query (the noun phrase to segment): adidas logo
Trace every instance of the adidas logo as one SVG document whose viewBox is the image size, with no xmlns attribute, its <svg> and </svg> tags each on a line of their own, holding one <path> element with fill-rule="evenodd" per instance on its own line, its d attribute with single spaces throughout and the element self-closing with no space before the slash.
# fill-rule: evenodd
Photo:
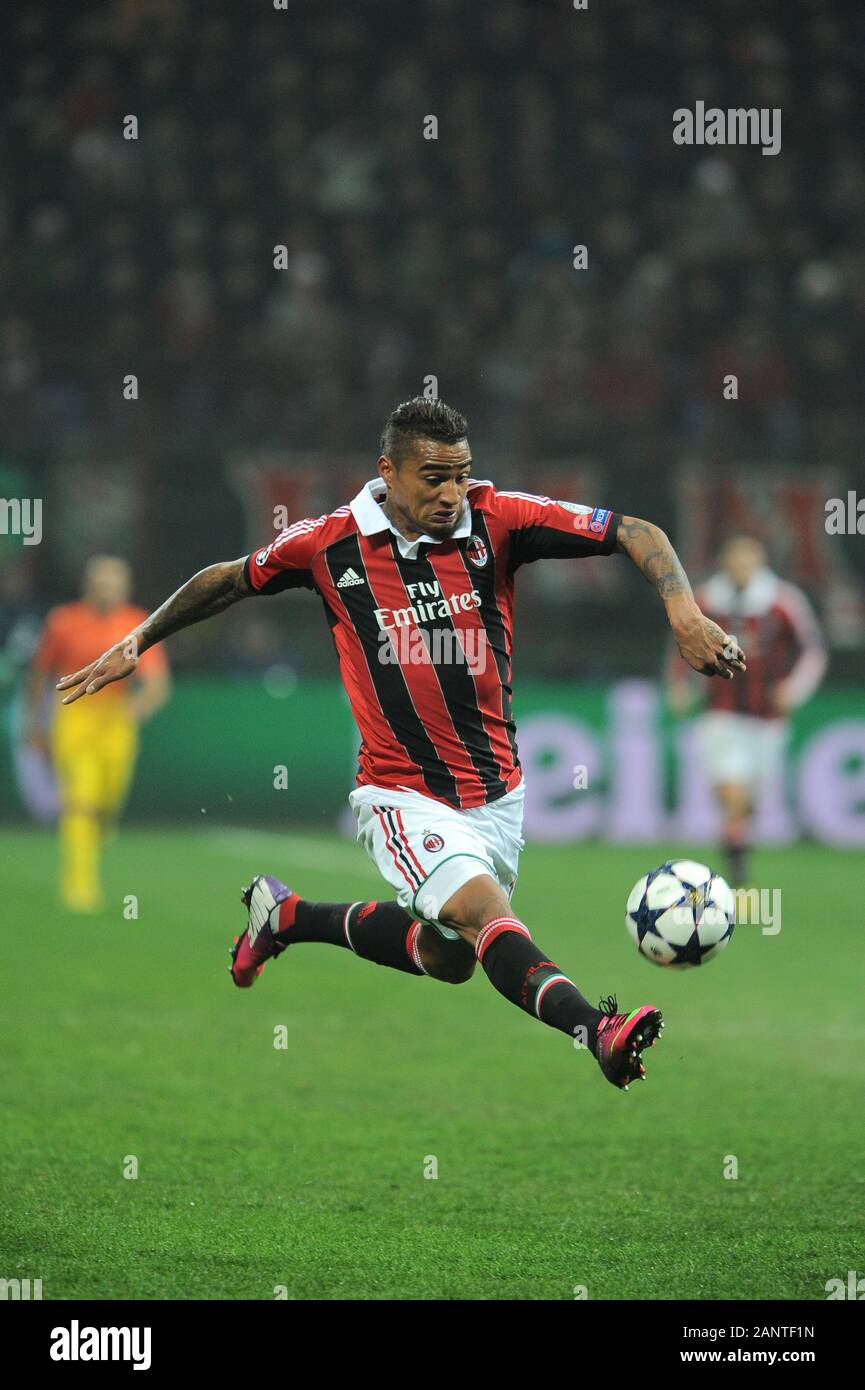
<svg viewBox="0 0 865 1390">
<path fill-rule="evenodd" d="M 344 573 L 337 583 L 337 588 L 347 587 L 360 585 L 366 582 L 361 576 L 357 575 L 353 568 L 349 568 Z"/>
</svg>

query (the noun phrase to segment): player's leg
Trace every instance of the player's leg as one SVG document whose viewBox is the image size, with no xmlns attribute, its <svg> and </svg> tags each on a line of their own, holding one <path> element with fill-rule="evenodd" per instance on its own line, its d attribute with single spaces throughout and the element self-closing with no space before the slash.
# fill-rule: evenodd
<svg viewBox="0 0 865 1390">
<path fill-rule="evenodd" d="M 417 903 L 417 891 L 432 867 L 439 862 L 443 835 L 431 836 L 426 828 L 432 816 L 447 836 L 461 830 L 460 813 L 424 797 L 397 796 L 392 805 L 383 791 L 384 804 L 374 804 L 362 798 L 351 800 L 358 824 L 358 840 L 396 897 L 396 901 L 341 904 L 285 902 L 277 928 L 286 944 L 303 941 L 324 941 L 348 947 L 356 954 L 376 963 L 452 983 L 462 983 L 471 977 L 475 963 L 473 950 L 455 933 L 430 924 L 423 905 Z"/>
<path fill-rule="evenodd" d="M 727 780 L 717 783 L 715 790 L 723 818 L 722 841 L 727 863 L 727 871 L 730 884 L 733 888 L 741 886 L 747 881 L 753 808 L 750 788 L 745 782 Z"/>
<path fill-rule="evenodd" d="M 326 944 L 348 949 L 363 959 L 410 974 L 425 975 L 450 983 L 461 983 L 472 975 L 476 961 L 472 947 L 459 937 L 447 941 L 435 928 L 416 919 L 395 901 L 358 901 L 351 903 L 314 902 L 306 900 L 271 875 L 257 877 L 242 896 L 250 914 L 248 932 L 236 941 L 232 956 L 231 975 L 238 987 L 249 987 L 271 957 L 281 954 L 288 946 L 309 943 Z"/>
<path fill-rule="evenodd" d="M 594 1009 L 565 974 L 532 942 L 529 930 L 512 912 L 509 896 L 516 880 L 522 841 L 523 787 L 519 787 L 490 805 L 462 811 L 408 795 L 394 805 L 374 806 L 359 816 L 360 837 L 383 874 L 400 887 L 400 901 L 445 933 L 456 932 L 473 951 L 496 989 L 519 1007 L 593 1051 L 606 1077 L 619 1086 L 643 1073 L 638 1051 L 652 1042 L 662 1026 L 660 1012 L 647 1006 L 626 1017 L 618 1014 L 614 999 Z"/>
<path fill-rule="evenodd" d="M 102 810 L 103 833 L 106 838 L 114 837 L 117 823 L 128 794 L 137 759 L 138 747 L 138 728 L 133 718 L 121 710 L 106 729 L 102 753 Z"/>
<path fill-rule="evenodd" d="M 356 955 L 377 964 L 414 974 L 425 974 L 448 983 L 461 983 L 471 977 L 475 963 L 474 951 L 461 937 L 448 941 L 433 926 L 413 917 L 396 901 L 362 901 L 351 903 L 310 902 L 293 893 L 280 904 L 276 934 L 281 946 L 308 942 L 323 942 L 348 948 Z"/>
<path fill-rule="evenodd" d="M 613 997 L 594 1009 L 554 961 L 535 945 L 525 924 L 513 914 L 507 893 L 491 875 L 475 872 L 467 859 L 463 870 L 473 874 L 441 905 L 439 921 L 456 930 L 473 949 L 489 981 L 505 998 L 550 1027 L 560 1030 L 589 1049 L 595 1055 L 606 1078 L 625 1090 L 631 1081 L 646 1074 L 639 1055 L 645 1047 L 653 1045 L 663 1025 L 659 1010 L 646 1005 L 626 1015 L 619 1014 Z M 453 865 L 451 871 L 458 874 L 460 865 Z"/>
<path fill-rule="evenodd" d="M 374 805 L 362 800 L 353 806 L 358 820 L 358 838 L 398 901 L 341 903 L 309 902 L 270 875 L 259 875 L 242 895 L 249 912 L 247 933 L 236 940 L 230 969 L 234 983 L 243 989 L 252 985 L 268 959 L 279 954 L 288 946 L 311 941 L 343 947 L 370 961 L 411 974 L 426 975 L 450 983 L 460 983 L 471 977 L 475 962 L 473 950 L 457 933 L 428 924 L 431 915 L 414 900 L 429 871 L 439 863 L 443 835 L 430 836 L 425 827 L 433 816 L 448 836 L 459 836 L 463 830 L 458 812 L 422 797 L 402 797 L 402 805 Z M 486 851 L 478 840 L 469 847 L 483 855 Z"/>
<path fill-rule="evenodd" d="M 698 743 L 706 776 L 720 810 L 722 819 L 721 838 L 729 882 L 734 889 L 745 882 L 747 878 L 753 808 L 751 786 L 753 751 L 745 717 L 729 711 L 709 711 L 698 720 Z"/>
<path fill-rule="evenodd" d="M 63 903 L 70 911 L 90 913 L 99 911 L 102 905 L 100 874 L 101 827 L 99 805 L 100 770 L 97 753 L 91 741 L 67 720 L 58 718 L 53 741 L 54 763 L 60 793 L 61 809 L 59 823 L 61 869 L 60 890 Z"/>
<path fill-rule="evenodd" d="M 473 945 L 454 932 L 452 937 L 445 938 L 438 927 L 424 922 L 418 934 L 419 954 L 425 973 L 436 979 L 447 983 L 458 984 L 466 982 L 474 973 L 477 960 Z"/>
</svg>

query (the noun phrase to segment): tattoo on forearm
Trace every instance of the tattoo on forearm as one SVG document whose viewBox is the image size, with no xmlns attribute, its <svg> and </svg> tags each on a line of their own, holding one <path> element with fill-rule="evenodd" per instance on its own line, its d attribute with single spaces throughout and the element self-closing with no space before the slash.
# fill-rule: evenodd
<svg viewBox="0 0 865 1390">
<path fill-rule="evenodd" d="M 246 596 L 247 590 L 243 587 L 242 574 L 235 563 L 214 565 L 197 573 L 146 619 L 139 629 L 142 651 L 183 628 L 192 625 L 217 614 Z"/>
<path fill-rule="evenodd" d="M 635 518 L 630 518 L 620 523 L 617 543 L 619 548 L 631 558 L 663 599 L 679 594 L 692 595 L 691 587 L 683 568 L 672 546 L 666 536 L 654 525 Z"/>
</svg>

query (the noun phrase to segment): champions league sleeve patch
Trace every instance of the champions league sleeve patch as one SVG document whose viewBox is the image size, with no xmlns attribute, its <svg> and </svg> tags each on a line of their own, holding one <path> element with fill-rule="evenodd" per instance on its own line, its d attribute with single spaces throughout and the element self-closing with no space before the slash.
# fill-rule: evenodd
<svg viewBox="0 0 865 1390">
<path fill-rule="evenodd" d="M 574 516 L 573 523 L 575 530 L 582 532 L 598 540 L 602 540 L 606 535 L 613 513 L 611 509 L 596 508 L 578 511 Z M 571 511 L 571 507 L 566 503 L 562 503 L 567 509 Z"/>
</svg>

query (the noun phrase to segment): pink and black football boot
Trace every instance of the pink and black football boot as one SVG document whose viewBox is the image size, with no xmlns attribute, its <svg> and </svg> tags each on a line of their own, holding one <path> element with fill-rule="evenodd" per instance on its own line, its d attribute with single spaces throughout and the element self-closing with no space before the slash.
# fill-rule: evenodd
<svg viewBox="0 0 865 1390">
<path fill-rule="evenodd" d="M 665 1027 L 660 1010 L 653 1006 L 642 1006 L 627 1014 L 619 1014 L 615 995 L 598 1002 L 603 1015 L 598 1027 L 596 1056 L 603 1075 L 615 1086 L 627 1091 L 632 1080 L 645 1080 L 645 1069 L 639 1057 L 644 1048 L 654 1046 Z"/>
<path fill-rule="evenodd" d="M 235 938 L 235 945 L 230 951 L 232 961 L 230 972 L 235 985 L 241 988 L 249 988 L 263 969 L 267 961 L 287 950 L 287 944 L 278 939 L 280 905 L 287 899 L 295 896 L 290 888 L 272 876 L 259 874 L 241 894 L 241 900 L 248 909 L 248 927 L 243 936 Z"/>
</svg>

